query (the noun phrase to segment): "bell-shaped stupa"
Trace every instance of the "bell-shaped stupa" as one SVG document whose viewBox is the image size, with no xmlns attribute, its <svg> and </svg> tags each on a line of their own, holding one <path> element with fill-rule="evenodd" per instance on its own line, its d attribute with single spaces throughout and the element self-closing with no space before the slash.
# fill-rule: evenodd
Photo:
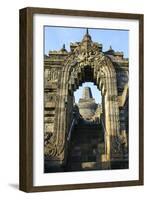
<svg viewBox="0 0 147 200">
<path fill-rule="evenodd" d="M 79 106 L 79 111 L 81 115 L 84 118 L 82 119 L 88 120 L 92 120 L 92 118 L 94 115 L 97 108 L 97 103 L 96 105 L 95 100 L 92 96 L 91 88 L 89 87 L 84 87 L 83 89 L 82 98 L 79 99 L 78 108 Z"/>
</svg>

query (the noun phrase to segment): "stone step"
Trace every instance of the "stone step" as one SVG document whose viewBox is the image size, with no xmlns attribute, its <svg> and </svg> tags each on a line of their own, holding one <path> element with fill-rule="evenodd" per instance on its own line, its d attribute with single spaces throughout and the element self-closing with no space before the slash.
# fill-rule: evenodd
<svg viewBox="0 0 147 200">
<path fill-rule="evenodd" d="M 101 128 L 97 127 L 93 128 L 94 127 L 78 127 L 74 129 L 76 130 L 80 130 L 78 129 L 83 130 L 99 130 Z"/>
<path fill-rule="evenodd" d="M 79 130 L 75 130 L 76 135 L 78 133 L 82 133 L 80 134 L 85 133 L 89 134 L 94 133 L 99 133 L 99 131 L 97 130 L 90 130 L 78 129 Z"/>
<path fill-rule="evenodd" d="M 96 129 L 98 130 L 92 129 L 77 129 L 74 131 L 74 135 L 84 134 L 89 135 L 96 135 L 94 134 L 99 135 L 99 132 L 100 134 L 102 130 Z"/>
<path fill-rule="evenodd" d="M 76 162 L 72 164 L 71 169 L 73 171 L 80 171 L 95 170 L 100 170 L 101 168 L 100 164 L 97 162 Z"/>
<path fill-rule="evenodd" d="M 77 125 L 76 124 L 75 128 L 96 128 L 101 127 L 101 125 L 93 124 L 88 125 L 90 124 L 83 124 L 79 125 L 81 124 Z"/>
</svg>

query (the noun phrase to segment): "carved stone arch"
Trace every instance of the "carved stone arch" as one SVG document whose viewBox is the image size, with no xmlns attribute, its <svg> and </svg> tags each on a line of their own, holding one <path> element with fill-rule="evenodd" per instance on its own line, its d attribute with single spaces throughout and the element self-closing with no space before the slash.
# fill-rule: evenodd
<svg viewBox="0 0 147 200">
<path fill-rule="evenodd" d="M 87 63 L 92 66 L 95 72 L 99 77 L 96 83 L 100 90 L 103 90 L 104 101 L 105 107 L 105 128 L 106 126 L 105 134 L 106 138 L 105 145 L 106 145 L 105 160 L 110 161 L 113 159 L 121 157 L 121 151 L 119 147 L 119 120 L 118 116 L 119 114 L 119 110 L 117 102 L 117 94 L 116 75 L 115 70 L 112 63 L 109 58 L 101 54 L 100 56 L 99 54 L 90 62 Z M 61 75 L 62 79 L 61 80 L 59 94 L 60 101 L 59 102 L 58 109 L 57 126 L 56 138 L 57 154 L 58 158 L 62 161 L 65 159 L 65 155 L 66 141 L 69 130 L 69 127 L 67 127 L 67 120 L 70 120 L 68 114 L 68 106 L 69 90 L 69 86 L 73 70 L 74 72 L 76 69 L 79 74 L 85 66 L 84 61 L 78 62 L 78 58 L 77 58 L 72 55 L 67 60 L 62 70 Z M 77 87 L 75 83 L 74 77 L 73 78 L 73 85 L 75 84 L 75 87 Z M 101 77 L 102 72 L 104 75 L 104 77 Z M 103 83 L 100 85 L 100 81 Z M 68 121 L 68 124 L 72 123 Z M 104 89 L 101 88 L 104 87 Z"/>
<path fill-rule="evenodd" d="M 106 140 L 106 151 L 107 159 L 114 159 L 117 155 L 117 157 L 121 156 L 121 151 L 119 143 L 119 135 L 120 131 L 119 122 L 119 111 L 117 99 L 117 92 L 116 73 L 112 63 L 109 58 L 105 57 L 105 59 L 103 59 L 102 63 L 98 62 L 99 63 L 95 63 L 95 65 L 100 65 L 98 75 L 97 83 L 100 90 L 102 90 L 102 85 L 105 84 L 105 90 L 103 98 L 104 98 L 105 104 L 105 120 L 106 134 L 105 132 Z M 100 78 L 102 72 L 103 72 L 105 80 L 105 82 L 102 81 L 104 80 Z M 101 86 L 100 84 L 101 82 Z"/>
</svg>

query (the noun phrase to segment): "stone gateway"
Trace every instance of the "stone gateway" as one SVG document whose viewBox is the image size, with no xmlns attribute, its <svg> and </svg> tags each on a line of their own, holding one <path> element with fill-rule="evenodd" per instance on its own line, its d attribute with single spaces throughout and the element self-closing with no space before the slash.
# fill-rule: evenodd
<svg viewBox="0 0 147 200">
<path fill-rule="evenodd" d="M 129 61 L 124 57 L 122 52 L 115 52 L 110 45 L 110 50 L 103 52 L 102 45 L 97 42 L 93 42 L 87 28 L 87 30 L 81 42 L 71 43 L 69 53 L 66 49 L 64 44 L 60 51 L 50 51 L 48 56 L 44 55 L 44 171 L 47 172 L 68 171 L 114 169 L 121 169 L 128 168 L 128 139 L 129 135 L 128 118 L 128 95 Z M 74 101 L 74 91 L 85 82 L 93 82 L 101 92 L 102 100 L 102 105 L 96 104 L 88 87 L 84 89 L 82 97 L 77 105 Z"/>
</svg>

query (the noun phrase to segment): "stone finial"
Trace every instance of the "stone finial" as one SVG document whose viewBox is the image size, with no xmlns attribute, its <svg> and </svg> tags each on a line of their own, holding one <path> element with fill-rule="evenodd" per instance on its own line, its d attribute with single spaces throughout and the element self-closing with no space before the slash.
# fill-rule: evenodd
<svg viewBox="0 0 147 200">
<path fill-rule="evenodd" d="M 107 55 L 114 55 L 115 51 L 113 49 L 111 45 L 110 45 L 109 49 L 105 52 Z"/>
<path fill-rule="evenodd" d="M 83 90 L 82 99 L 88 99 L 93 98 L 92 95 L 91 88 L 89 87 L 84 87 Z"/>
<path fill-rule="evenodd" d="M 87 27 L 86 30 L 86 34 L 89 35 L 89 31 Z"/>
<path fill-rule="evenodd" d="M 62 52 L 67 52 L 66 47 L 65 49 L 65 45 L 64 43 L 61 49 Z"/>
<path fill-rule="evenodd" d="M 63 49 L 65 49 L 65 44 L 63 44 Z"/>
<path fill-rule="evenodd" d="M 113 50 L 111 45 L 110 44 L 109 50 Z"/>
<path fill-rule="evenodd" d="M 86 30 L 86 34 L 84 36 L 82 41 L 85 42 L 91 42 L 92 40 L 90 34 L 89 36 L 89 31 L 87 27 Z"/>
</svg>

